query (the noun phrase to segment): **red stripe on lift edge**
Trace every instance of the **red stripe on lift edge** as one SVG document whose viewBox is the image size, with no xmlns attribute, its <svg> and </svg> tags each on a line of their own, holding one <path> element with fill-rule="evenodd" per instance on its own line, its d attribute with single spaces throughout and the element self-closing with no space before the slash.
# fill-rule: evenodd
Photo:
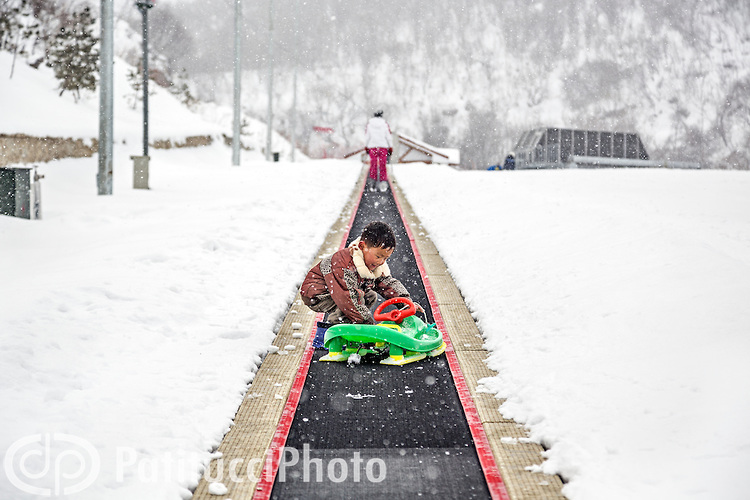
<svg viewBox="0 0 750 500">
<path fill-rule="evenodd" d="M 306 379 L 314 352 L 313 342 L 317 329 L 317 322 L 322 321 L 324 314 L 318 313 L 307 343 L 286 404 L 271 443 L 260 479 L 257 485 L 253 500 L 266 500 L 270 498 L 286 442 Z M 354 206 L 350 220 L 345 230 L 345 234 L 339 249 L 344 249 L 363 195 L 365 182 L 360 185 L 360 194 Z"/>
<path fill-rule="evenodd" d="M 500 474 L 480 418 L 457 358 L 453 345 L 449 337 L 432 288 L 411 230 L 405 217 L 400 203 L 394 193 L 394 199 L 409 239 L 433 314 L 436 323 L 439 330 L 444 333 L 444 340 L 447 346 L 445 352 L 454 381 L 475 445 L 478 457 L 484 473 L 490 493 L 493 499 L 502 500 L 511 500 Z M 389 180 L 392 194 L 393 187 Z"/>
<path fill-rule="evenodd" d="M 273 437 L 261 476 L 252 499 L 269 500 L 280 463 L 284 448 L 307 376 L 314 351 L 312 344 L 316 331 L 317 322 L 323 319 L 324 313 L 318 313 L 310 336 L 288 398 L 276 431 Z"/>
</svg>

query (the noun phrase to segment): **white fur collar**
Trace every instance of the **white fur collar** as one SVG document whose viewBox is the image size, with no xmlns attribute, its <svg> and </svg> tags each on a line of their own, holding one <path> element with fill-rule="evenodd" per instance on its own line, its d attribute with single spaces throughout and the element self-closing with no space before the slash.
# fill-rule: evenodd
<svg viewBox="0 0 750 500">
<path fill-rule="evenodd" d="M 388 266 L 385 262 L 372 271 L 369 270 L 365 264 L 363 252 L 359 247 L 360 238 L 356 238 L 348 247 L 352 256 L 356 269 L 361 277 L 367 279 L 375 279 L 384 276 L 390 276 L 390 271 Z"/>
</svg>

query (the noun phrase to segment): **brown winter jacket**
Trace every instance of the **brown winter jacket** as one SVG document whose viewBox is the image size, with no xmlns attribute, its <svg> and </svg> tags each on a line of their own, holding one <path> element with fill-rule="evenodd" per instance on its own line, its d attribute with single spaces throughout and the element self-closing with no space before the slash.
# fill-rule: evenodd
<svg viewBox="0 0 750 500">
<path fill-rule="evenodd" d="M 391 276 L 388 267 L 385 263 L 371 272 L 367 269 L 361 256 L 361 251 L 356 247 L 357 239 L 352 245 L 324 258 L 309 271 L 301 287 L 300 292 L 304 303 L 309 306 L 329 293 L 340 310 L 354 323 L 366 323 L 373 324 L 374 320 L 370 311 L 365 304 L 364 296 L 367 291 L 373 290 L 386 299 L 397 297 L 409 297 L 409 293 L 401 282 Z"/>
</svg>

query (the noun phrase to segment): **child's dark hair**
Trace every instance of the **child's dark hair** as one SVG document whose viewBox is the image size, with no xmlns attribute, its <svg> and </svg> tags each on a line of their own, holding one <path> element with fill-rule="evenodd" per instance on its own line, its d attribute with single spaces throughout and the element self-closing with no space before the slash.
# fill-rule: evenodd
<svg viewBox="0 0 750 500">
<path fill-rule="evenodd" d="M 385 223 L 376 221 L 368 224 L 364 229 L 361 235 L 361 241 L 365 242 L 368 246 L 374 247 L 391 248 L 395 249 L 396 243 L 394 234 L 391 228 Z"/>
</svg>

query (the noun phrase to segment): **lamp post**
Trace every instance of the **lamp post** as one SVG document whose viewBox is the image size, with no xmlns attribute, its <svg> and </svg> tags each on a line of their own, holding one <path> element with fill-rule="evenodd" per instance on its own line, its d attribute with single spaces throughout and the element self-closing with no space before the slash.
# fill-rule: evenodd
<svg viewBox="0 0 750 500">
<path fill-rule="evenodd" d="M 149 73 L 148 64 L 148 10 L 154 6 L 153 0 L 137 0 L 136 5 L 142 15 L 142 21 L 143 71 L 142 79 L 143 101 L 143 155 L 148 157 L 148 99 L 149 95 L 148 88 Z"/>
<path fill-rule="evenodd" d="M 273 0 L 269 0 L 269 31 L 268 64 L 268 100 L 267 121 L 266 156 L 266 161 L 271 161 L 273 156 L 272 151 L 272 139 L 273 117 L 273 85 L 274 67 L 273 44 Z"/>
<path fill-rule="evenodd" d="M 148 88 L 149 73 L 148 66 L 148 10 L 154 6 L 154 0 L 136 0 L 136 6 L 140 11 L 142 15 L 143 60 L 142 64 L 143 68 L 142 82 L 143 100 L 143 152 L 142 156 L 130 156 L 134 161 L 134 188 L 139 189 L 148 189 L 149 162 L 148 149 L 148 99 L 149 95 Z"/>
<path fill-rule="evenodd" d="M 296 162 L 296 138 L 297 116 L 297 82 L 299 58 L 298 57 L 298 53 L 295 49 L 294 56 L 293 91 L 292 115 L 291 124 L 291 161 Z M 299 0 L 295 0 L 294 27 L 294 46 L 299 47 L 298 39 L 299 23 L 298 25 L 299 9 Z"/>
</svg>

